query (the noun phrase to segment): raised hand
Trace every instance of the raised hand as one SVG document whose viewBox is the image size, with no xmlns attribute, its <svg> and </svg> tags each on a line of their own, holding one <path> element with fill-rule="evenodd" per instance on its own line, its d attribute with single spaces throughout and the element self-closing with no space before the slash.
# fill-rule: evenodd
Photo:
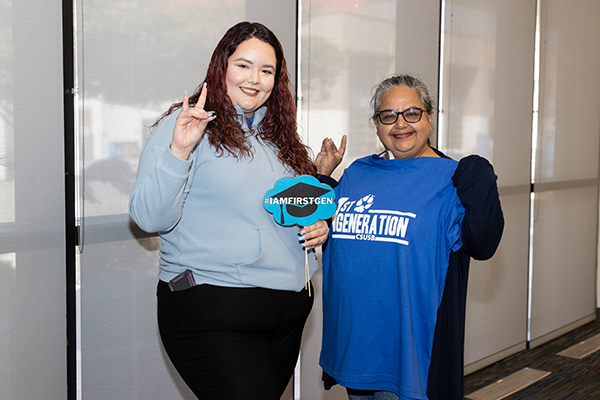
<svg viewBox="0 0 600 400">
<path fill-rule="evenodd" d="M 209 122 L 216 118 L 215 111 L 210 111 L 206 112 L 204 109 L 208 90 L 205 83 L 202 89 L 200 96 L 196 105 L 192 107 L 189 106 L 189 98 L 187 94 L 184 95 L 182 107 L 175 124 L 172 141 L 170 147 L 173 154 L 179 158 L 187 160 L 192 151 L 203 135 L 206 127 Z"/>
<path fill-rule="evenodd" d="M 318 174 L 330 176 L 335 169 L 342 161 L 345 153 L 347 140 L 347 136 L 345 134 L 341 140 L 339 149 L 331 138 L 326 138 L 323 140 L 321 149 L 316 158 L 315 162 Z"/>
</svg>

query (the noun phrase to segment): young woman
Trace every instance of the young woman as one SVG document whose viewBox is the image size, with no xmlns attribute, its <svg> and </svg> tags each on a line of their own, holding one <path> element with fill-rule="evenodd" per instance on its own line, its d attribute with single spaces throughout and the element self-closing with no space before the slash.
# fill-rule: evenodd
<svg viewBox="0 0 600 400">
<path fill-rule="evenodd" d="M 199 399 L 243 399 L 278 400 L 289 382 L 298 356 L 303 328 L 314 301 L 305 288 L 305 246 L 311 249 L 323 243 L 329 231 L 324 221 L 300 229 L 278 225 L 262 205 L 263 196 L 279 178 L 304 174 L 315 174 L 316 169 L 297 133 L 294 100 L 281 44 L 270 30 L 258 23 L 242 22 L 229 29 L 214 50 L 205 79 L 190 98 L 186 95 L 181 103 L 173 104 L 154 126 L 140 158 L 137 177 L 130 199 L 130 215 L 144 231 L 159 233 L 162 240 L 158 289 L 158 321 L 163 344 L 176 369 Z M 309 256 L 310 276 L 317 269 L 316 258 Z"/>
</svg>

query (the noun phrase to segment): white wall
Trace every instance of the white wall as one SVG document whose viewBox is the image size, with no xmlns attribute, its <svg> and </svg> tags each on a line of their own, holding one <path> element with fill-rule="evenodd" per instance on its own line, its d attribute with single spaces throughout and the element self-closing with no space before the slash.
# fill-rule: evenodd
<svg viewBox="0 0 600 400">
<path fill-rule="evenodd" d="M 594 319 L 596 315 L 596 278 L 598 215 L 598 172 L 600 140 L 600 76 L 598 72 L 600 64 L 600 26 L 597 22 L 600 6 L 597 0 L 583 0 L 575 2 L 564 0 L 542 0 L 540 12 L 541 33 L 539 130 L 536 145 L 537 167 L 535 171 L 535 202 L 530 332 L 532 343 L 536 345 L 572 328 Z"/>
<path fill-rule="evenodd" d="M 444 36 L 440 133 L 439 147 L 456 160 L 474 152 L 486 158 L 493 164 L 498 180 L 500 198 L 505 216 L 504 234 L 496 254 L 488 261 L 471 263 L 468 292 L 465 353 L 466 373 L 470 372 L 496 359 L 525 349 L 527 337 L 527 286 L 530 171 L 534 67 L 534 45 L 536 14 L 536 0 L 479 1 L 467 0 L 450 0 L 445 2 Z"/>
<path fill-rule="evenodd" d="M 21 0 L 0 2 L 0 121 L 0 163 L 2 172 L 0 179 L 0 398 L 19 400 L 51 398 L 64 400 L 67 396 L 66 345 L 65 212 L 64 193 L 65 187 L 62 58 L 62 10 L 60 1 Z"/>
</svg>

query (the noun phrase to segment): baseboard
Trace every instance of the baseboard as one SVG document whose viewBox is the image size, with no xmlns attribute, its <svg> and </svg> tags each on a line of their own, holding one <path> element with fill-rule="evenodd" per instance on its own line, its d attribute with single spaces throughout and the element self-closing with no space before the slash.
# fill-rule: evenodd
<svg viewBox="0 0 600 400">
<path fill-rule="evenodd" d="M 526 349 L 526 342 L 522 342 L 509 348 L 469 364 L 464 366 L 464 375 L 467 375 L 490 365 L 496 362 L 504 359 L 508 357 L 521 351 Z"/>
<path fill-rule="evenodd" d="M 548 333 L 530 341 L 529 348 L 532 349 L 540 345 L 552 340 L 595 320 L 597 317 L 597 312 L 596 315 L 592 314 L 586 317 L 580 319 L 570 324 L 556 330 L 552 332 Z"/>
</svg>

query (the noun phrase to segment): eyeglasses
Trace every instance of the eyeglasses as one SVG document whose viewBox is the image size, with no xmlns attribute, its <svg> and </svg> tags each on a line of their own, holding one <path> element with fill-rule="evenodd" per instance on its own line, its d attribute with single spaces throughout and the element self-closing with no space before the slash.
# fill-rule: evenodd
<svg viewBox="0 0 600 400">
<path fill-rule="evenodd" d="M 427 110 L 419 108 L 410 108 L 400 112 L 393 110 L 383 110 L 376 113 L 374 117 L 378 117 L 381 123 L 385 125 L 390 125 L 395 124 L 398 119 L 398 115 L 402 115 L 403 119 L 408 123 L 416 123 L 420 121 L 422 117 L 423 112 L 426 112 Z"/>
</svg>

